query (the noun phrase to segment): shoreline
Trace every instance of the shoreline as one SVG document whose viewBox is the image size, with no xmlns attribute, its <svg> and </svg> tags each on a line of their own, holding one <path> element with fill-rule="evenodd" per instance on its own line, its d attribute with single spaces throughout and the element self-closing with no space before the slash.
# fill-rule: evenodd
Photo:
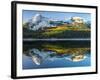
<svg viewBox="0 0 100 80">
<path fill-rule="evenodd" d="M 28 38 L 24 38 L 23 41 L 90 41 L 92 39 L 88 38 L 72 38 L 62 39 L 64 38 L 60 39 L 54 39 L 56 38 L 48 39 L 38 39 Z"/>
</svg>

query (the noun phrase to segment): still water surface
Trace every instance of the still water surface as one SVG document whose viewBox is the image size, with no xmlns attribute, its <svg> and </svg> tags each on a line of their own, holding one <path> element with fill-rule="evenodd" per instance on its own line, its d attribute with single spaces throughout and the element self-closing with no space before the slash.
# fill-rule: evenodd
<svg viewBox="0 0 100 80">
<path fill-rule="evenodd" d="M 90 41 L 40 41 L 42 42 L 36 41 L 32 41 L 34 42 L 23 42 L 23 50 L 22 63 L 23 69 L 34 69 L 49 68 L 53 68 L 68 67 L 81 67 L 90 66 L 91 64 L 91 56 L 90 45 Z"/>
</svg>

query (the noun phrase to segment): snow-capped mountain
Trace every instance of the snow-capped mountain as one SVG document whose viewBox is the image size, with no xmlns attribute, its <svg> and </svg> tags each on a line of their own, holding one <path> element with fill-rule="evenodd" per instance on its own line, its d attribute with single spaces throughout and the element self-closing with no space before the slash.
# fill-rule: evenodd
<svg viewBox="0 0 100 80">
<path fill-rule="evenodd" d="M 58 27 L 56 26 L 61 25 L 65 22 L 57 20 L 55 20 L 53 18 L 53 20 L 43 16 L 41 14 L 37 14 L 31 18 L 28 22 L 28 29 L 36 31 L 35 30 L 43 29 L 42 30 L 46 27 Z"/>
<path fill-rule="evenodd" d="M 47 18 L 42 16 L 41 14 L 36 14 L 30 21 L 29 19 L 29 23 L 28 27 L 30 30 L 34 30 L 43 29 L 45 27 L 51 27 L 55 26 L 50 24 L 50 19 Z"/>
<path fill-rule="evenodd" d="M 28 21 L 28 25 L 27 28 L 34 31 L 41 29 L 42 30 L 47 27 L 56 27 L 60 25 L 67 24 L 77 24 L 75 23 L 80 24 L 80 23 L 83 24 L 85 23 L 83 19 L 80 17 L 73 17 L 67 20 L 68 21 L 64 21 L 54 20 L 53 18 L 53 20 L 43 16 L 40 14 L 36 14 Z"/>
</svg>

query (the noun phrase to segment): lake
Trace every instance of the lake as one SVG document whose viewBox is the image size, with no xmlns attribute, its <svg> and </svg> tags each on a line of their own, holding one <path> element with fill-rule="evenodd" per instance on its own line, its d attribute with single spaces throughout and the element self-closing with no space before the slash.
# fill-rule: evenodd
<svg viewBox="0 0 100 80">
<path fill-rule="evenodd" d="M 23 44 L 23 49 L 22 64 L 23 69 L 33 69 L 54 68 L 70 67 L 82 67 L 91 66 L 91 52 L 90 41 L 29 41 L 31 42 L 27 41 L 24 41 Z"/>
</svg>

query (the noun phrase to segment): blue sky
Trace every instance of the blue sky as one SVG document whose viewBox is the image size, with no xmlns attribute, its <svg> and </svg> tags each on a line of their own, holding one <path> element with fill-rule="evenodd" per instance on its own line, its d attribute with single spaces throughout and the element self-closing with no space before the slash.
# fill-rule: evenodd
<svg viewBox="0 0 100 80">
<path fill-rule="evenodd" d="M 76 16 L 79 17 L 83 18 L 85 21 L 91 21 L 91 14 L 89 13 L 82 13 L 68 12 L 60 12 L 46 11 L 41 11 L 27 10 L 23 10 L 23 22 L 26 22 L 34 16 L 35 14 L 40 13 L 42 16 L 47 17 L 51 19 L 57 20 L 61 20 L 66 21 L 72 17 Z"/>
</svg>

